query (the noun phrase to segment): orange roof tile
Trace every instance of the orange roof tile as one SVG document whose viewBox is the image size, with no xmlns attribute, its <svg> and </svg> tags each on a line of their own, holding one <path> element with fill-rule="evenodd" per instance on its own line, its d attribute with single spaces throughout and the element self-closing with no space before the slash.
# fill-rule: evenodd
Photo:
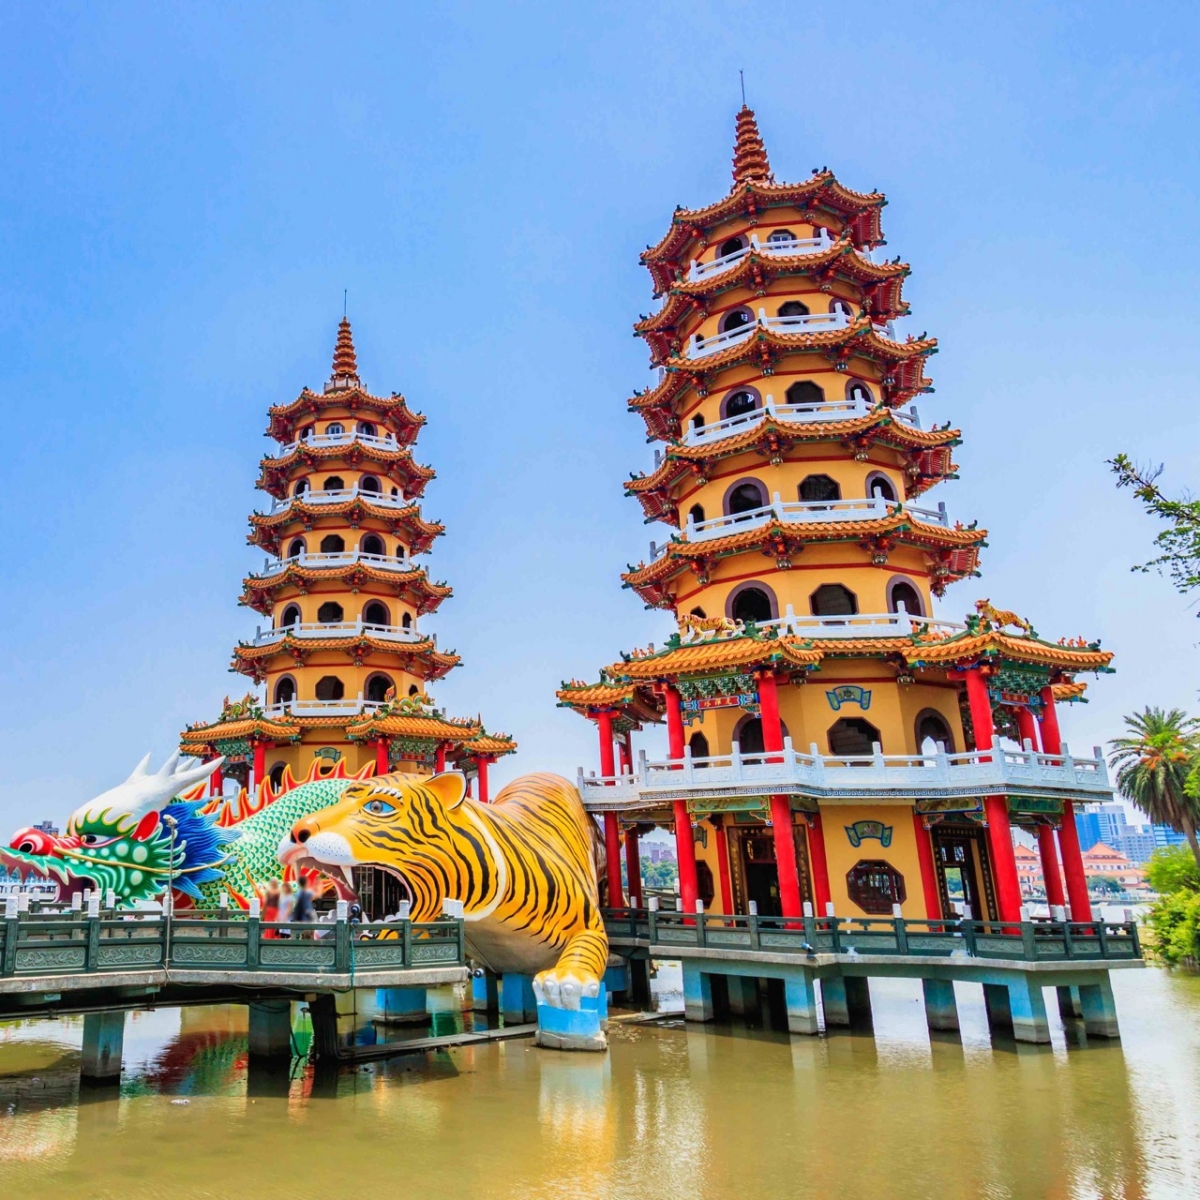
<svg viewBox="0 0 1200 1200">
<path fill-rule="evenodd" d="M 425 486 L 437 475 L 433 469 L 413 462 L 411 450 L 405 447 L 391 449 L 355 441 L 343 446 L 313 446 L 301 442 L 288 453 L 279 457 L 265 457 L 260 461 L 261 474 L 255 486 L 278 498 L 282 498 L 296 466 L 319 467 L 326 463 L 343 461 L 353 466 L 365 462 L 385 467 L 388 478 L 401 484 L 407 497 L 422 496 Z"/>
<path fill-rule="evenodd" d="M 413 597 L 419 616 L 435 611 L 443 601 L 454 593 L 448 585 L 430 581 L 423 567 L 404 572 L 386 571 L 362 562 L 327 568 L 311 568 L 289 562 L 285 569 L 268 577 L 247 576 L 243 581 L 243 593 L 239 602 L 261 613 L 269 613 L 273 606 L 275 593 L 282 588 L 321 582 L 337 582 L 356 589 L 366 582 L 378 583 L 392 590 L 395 595 Z"/>
<path fill-rule="evenodd" d="M 416 503 L 397 508 L 371 503 L 361 495 L 339 504 L 315 503 L 295 498 L 286 508 L 274 513 L 254 513 L 250 515 L 251 532 L 247 541 L 271 553 L 277 553 L 282 539 L 312 528 L 320 518 L 348 518 L 352 524 L 359 524 L 363 516 L 375 518 L 386 524 L 394 536 L 405 541 L 411 554 L 420 554 L 430 549 L 435 538 L 444 533 L 444 524 L 424 520 Z"/>
</svg>

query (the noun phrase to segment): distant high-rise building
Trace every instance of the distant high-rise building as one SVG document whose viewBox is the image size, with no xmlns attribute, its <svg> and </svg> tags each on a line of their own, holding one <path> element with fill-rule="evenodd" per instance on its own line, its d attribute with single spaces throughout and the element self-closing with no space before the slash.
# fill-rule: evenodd
<svg viewBox="0 0 1200 1200">
<path fill-rule="evenodd" d="M 1186 844 L 1186 838 L 1184 834 L 1175 830 L 1164 824 L 1155 824 L 1151 827 L 1153 834 L 1155 848 L 1164 848 L 1182 845 Z"/>
</svg>

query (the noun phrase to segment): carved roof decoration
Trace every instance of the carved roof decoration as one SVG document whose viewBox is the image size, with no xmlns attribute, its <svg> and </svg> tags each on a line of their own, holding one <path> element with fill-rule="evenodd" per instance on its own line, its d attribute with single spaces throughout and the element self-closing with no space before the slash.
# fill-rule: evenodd
<svg viewBox="0 0 1200 1200">
<path fill-rule="evenodd" d="M 428 552 L 436 538 L 444 533 L 444 524 L 424 520 L 416 503 L 397 508 L 371 503 L 362 494 L 338 504 L 305 502 L 302 498 L 293 499 L 289 506 L 276 513 L 253 513 L 250 517 L 251 531 L 246 541 L 272 554 L 278 554 L 282 540 L 313 530 L 320 518 L 347 518 L 350 525 L 357 528 L 369 517 L 383 523 L 393 536 L 404 541 L 413 555 Z"/>
<path fill-rule="evenodd" d="M 338 583 L 355 593 L 366 583 L 382 585 L 391 593 L 412 603 L 420 616 L 433 612 L 454 592 L 447 584 L 430 582 L 424 569 L 419 567 L 403 572 L 383 570 L 375 566 L 360 562 L 331 567 L 312 568 L 291 561 L 283 570 L 267 577 L 247 576 L 243 581 L 243 591 L 239 603 L 265 615 L 272 611 L 278 591 L 288 587 L 298 587 L 302 593 L 311 590 L 311 584 Z"/>
<path fill-rule="evenodd" d="M 239 643 L 235 649 L 231 670 L 252 677 L 257 684 L 264 681 L 268 665 L 275 659 L 285 657 L 302 666 L 313 654 L 334 651 L 344 652 L 348 661 L 360 665 L 367 661 L 380 662 L 386 659 L 391 669 L 403 669 L 425 680 L 442 678 L 461 661 L 456 653 L 439 651 L 431 636 L 412 642 L 393 641 L 360 632 L 325 638 L 298 637 L 288 634 L 279 640 L 264 644 Z"/>
<path fill-rule="evenodd" d="M 433 469 L 416 463 L 409 448 L 399 447 L 394 449 L 362 442 L 356 440 L 340 446 L 311 446 L 302 441 L 287 453 L 278 457 L 265 456 L 260 462 L 261 474 L 255 486 L 278 499 L 283 497 L 296 467 L 320 468 L 324 463 L 345 462 L 349 467 L 358 468 L 364 463 L 378 465 L 390 480 L 400 485 L 406 498 L 421 497 L 426 486 L 437 474 Z"/>
</svg>

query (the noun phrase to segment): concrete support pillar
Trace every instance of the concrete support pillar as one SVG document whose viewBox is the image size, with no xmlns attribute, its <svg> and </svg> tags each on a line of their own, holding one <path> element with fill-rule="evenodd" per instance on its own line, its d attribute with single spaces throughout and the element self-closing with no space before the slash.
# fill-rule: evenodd
<svg viewBox="0 0 1200 1200">
<path fill-rule="evenodd" d="M 1109 978 L 1106 972 L 1096 983 L 1078 986 L 1079 996 L 1086 1033 L 1090 1036 L 1116 1038 L 1120 1037 L 1114 998 Z"/>
<path fill-rule="evenodd" d="M 714 1020 L 714 1009 L 711 976 L 686 960 L 682 964 L 685 1020 L 697 1022 L 708 1022 Z"/>
<path fill-rule="evenodd" d="M 1008 987 L 1009 1007 L 1014 1036 L 1017 1041 L 1031 1043 L 1050 1043 L 1049 1026 L 1044 1001 L 1043 990 L 1037 977 L 1031 973 L 1020 973 L 1014 975 Z"/>
<path fill-rule="evenodd" d="M 958 1031 L 960 1027 L 953 982 L 948 980 L 923 979 L 922 983 L 927 1024 L 929 1030 L 947 1032 Z"/>
<path fill-rule="evenodd" d="M 472 990 L 472 1009 L 476 1012 L 483 1012 L 487 1014 L 498 1014 L 500 1010 L 498 977 L 494 973 L 485 970 L 480 974 L 474 975 L 471 980 Z"/>
<path fill-rule="evenodd" d="M 788 1032 L 809 1035 L 819 1034 L 819 1025 L 813 972 L 801 969 L 792 969 L 784 976 L 784 987 L 787 1015 Z"/>
<path fill-rule="evenodd" d="M 751 977 L 730 975 L 728 979 L 728 1003 L 730 1015 L 744 1019 L 748 1015 L 754 1018 L 757 1014 L 759 1003 L 757 981 Z"/>
<path fill-rule="evenodd" d="M 850 1016 L 844 977 L 834 976 L 821 979 L 820 986 L 822 1006 L 826 1028 L 839 1027 L 850 1027 Z"/>
<path fill-rule="evenodd" d="M 275 1058 L 292 1057 L 291 1001 L 280 999 L 249 1003 L 249 1052 L 251 1057 Z"/>
<path fill-rule="evenodd" d="M 508 973 L 502 976 L 500 983 L 500 1005 L 502 1018 L 506 1024 L 522 1024 L 537 1020 L 537 1004 L 532 985 L 532 976 Z"/>
<path fill-rule="evenodd" d="M 387 1024 L 407 1024 L 424 1023 L 426 1019 L 426 990 L 422 988 L 378 988 L 376 992 L 376 1003 L 378 1011 L 378 1019 Z"/>
<path fill-rule="evenodd" d="M 1078 987 L 1072 986 L 1057 986 L 1057 999 L 1060 1015 L 1065 1020 L 1078 1019 L 1082 1017 L 1081 999 Z"/>
<path fill-rule="evenodd" d="M 85 1015 L 82 1048 L 81 1080 L 94 1083 L 109 1084 L 119 1081 L 121 1072 L 125 1016 L 123 1012 L 89 1013 Z"/>
<path fill-rule="evenodd" d="M 983 986 L 985 1007 L 989 1026 L 992 1030 L 1003 1033 L 1012 1030 L 1012 1018 L 1008 986 L 1001 984 L 985 984 Z"/>
</svg>

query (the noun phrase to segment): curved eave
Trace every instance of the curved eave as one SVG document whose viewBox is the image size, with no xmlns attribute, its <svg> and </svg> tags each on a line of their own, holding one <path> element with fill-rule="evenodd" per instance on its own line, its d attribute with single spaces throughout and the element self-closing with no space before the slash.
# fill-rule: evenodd
<svg viewBox="0 0 1200 1200">
<path fill-rule="evenodd" d="M 266 436 L 285 442 L 291 440 L 301 419 L 320 415 L 323 411 L 333 408 L 341 408 L 357 413 L 361 411 L 372 412 L 394 423 L 396 435 L 403 444 L 410 445 L 426 422 L 424 415 L 411 412 L 403 396 L 377 397 L 360 387 L 317 393 L 305 388 L 294 401 L 284 405 L 271 406 L 268 410 L 269 425 Z"/>
<path fill-rule="evenodd" d="M 606 674 L 635 683 L 709 674 L 715 671 L 751 671 L 767 667 L 777 669 L 790 667 L 805 669 L 817 666 L 822 653 L 809 642 L 795 637 L 766 638 L 739 636 L 686 645 L 649 655 L 631 658 L 608 668 Z"/>
<path fill-rule="evenodd" d="M 387 525 L 396 537 L 403 535 L 408 542 L 410 553 L 419 554 L 429 550 L 435 538 L 444 533 L 444 524 L 426 521 L 420 514 L 419 506 L 415 503 L 399 509 L 371 504 L 359 497 L 341 504 L 310 504 L 296 500 L 286 509 L 274 514 L 252 513 L 249 518 L 252 529 L 248 542 L 271 552 L 278 551 L 280 529 L 301 521 L 305 529 L 312 529 L 315 519 L 345 517 L 356 525 L 364 515 L 376 518 Z"/>
<path fill-rule="evenodd" d="M 518 742 L 504 734 L 489 734 L 485 732 L 481 732 L 463 744 L 460 749 L 471 754 L 499 757 L 515 753 L 518 748 Z"/>
<path fill-rule="evenodd" d="M 967 631 L 948 638 L 916 638 L 906 645 L 905 654 L 908 661 L 915 665 L 944 665 L 994 659 L 1056 669 L 1068 674 L 1083 671 L 1107 671 L 1113 657 L 1113 653 L 1093 647 L 1075 647 L 1046 642 L 1036 637 L 1011 635 L 993 630 L 981 632 Z"/>
<path fill-rule="evenodd" d="M 363 740 L 380 737 L 413 737 L 460 744 L 469 740 L 481 731 L 481 724 L 466 719 L 462 721 L 431 716 L 418 716 L 403 714 L 372 715 L 347 724 L 346 733 L 351 740 Z"/>
<path fill-rule="evenodd" d="M 301 663 L 313 653 L 342 651 L 352 659 L 359 659 L 370 653 L 385 654 L 393 660 L 402 659 L 406 667 L 420 666 L 425 670 L 421 678 L 437 680 L 443 677 L 461 661 L 457 654 L 437 651 L 431 638 L 421 642 L 398 642 L 374 638 L 368 635 L 350 635 L 336 638 L 294 638 L 290 636 L 264 646 L 240 644 L 235 648 L 231 669 L 260 681 L 264 676 L 264 666 L 271 659 L 284 656 Z"/>
<path fill-rule="evenodd" d="M 315 467 L 332 462 L 344 462 L 356 469 L 360 463 L 367 462 L 387 469 L 390 478 L 398 474 L 403 481 L 405 496 L 422 496 L 425 487 L 437 474 L 432 468 L 415 463 L 408 448 L 388 450 L 355 441 L 344 446 L 317 447 L 299 446 L 287 455 L 278 458 L 264 457 L 260 462 L 261 471 L 256 487 L 278 498 L 282 498 L 282 491 L 293 469 L 298 465 Z"/>
<path fill-rule="evenodd" d="M 404 572 L 389 572 L 358 564 L 349 564 L 335 568 L 315 569 L 291 565 L 282 572 L 267 578 L 248 577 L 243 580 L 243 592 L 240 603 L 260 612 L 270 612 L 276 592 L 285 587 L 305 586 L 323 582 L 339 582 L 356 589 L 367 581 L 387 586 L 399 597 L 406 595 L 413 597 L 419 615 L 431 613 L 453 594 L 450 586 L 431 582 L 423 569 Z"/>
<path fill-rule="evenodd" d="M 299 737 L 302 728 L 293 720 L 278 721 L 261 718 L 248 718 L 231 721 L 218 721 L 208 725 L 198 725 L 184 730 L 180 735 L 181 748 L 197 747 L 221 740 L 236 739 L 253 739 L 271 741 L 287 741 Z"/>
<path fill-rule="evenodd" d="M 558 707 L 569 708 L 585 717 L 592 717 L 602 711 L 609 711 L 625 719 L 631 727 L 639 727 L 644 724 L 662 722 L 665 710 L 664 700 L 654 694 L 649 684 L 617 683 L 603 681 L 593 684 L 586 684 L 581 681 L 573 681 L 563 685 L 556 693 Z"/>
</svg>

